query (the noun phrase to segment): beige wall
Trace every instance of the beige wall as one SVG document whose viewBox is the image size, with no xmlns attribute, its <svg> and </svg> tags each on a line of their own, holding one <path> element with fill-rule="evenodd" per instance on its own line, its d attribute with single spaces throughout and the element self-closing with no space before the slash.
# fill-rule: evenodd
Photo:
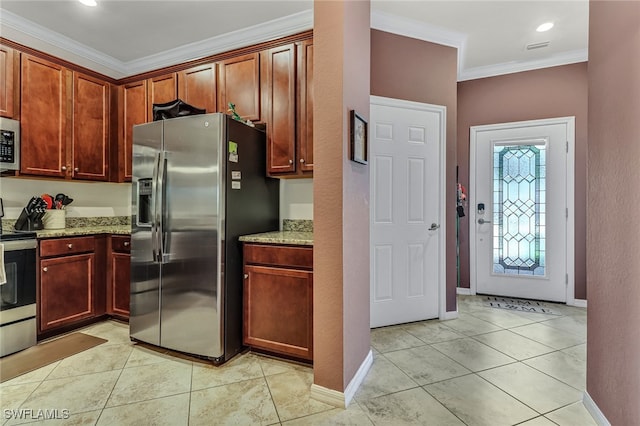
<svg viewBox="0 0 640 426">
<path fill-rule="evenodd" d="M 459 168 L 459 180 L 469 191 L 469 126 L 569 116 L 576 116 L 575 181 L 575 213 L 575 299 L 586 299 L 586 199 L 587 177 L 587 63 L 574 64 L 462 82 L 458 83 L 458 134 L 457 157 Z M 469 247 L 468 232 L 469 226 L 468 215 L 460 220 L 460 279 L 461 287 L 469 287 Z M 467 212 L 474 206 L 468 206 Z"/>
<path fill-rule="evenodd" d="M 348 111 L 354 109 L 365 117 L 369 116 L 369 64 L 370 8 L 369 1 L 343 1 L 314 1 L 314 159 L 314 330 L 314 384 L 343 392 L 370 351 L 369 286 L 369 184 L 368 167 L 349 161 L 348 140 Z"/>
<path fill-rule="evenodd" d="M 371 94 L 373 95 L 446 106 L 447 123 L 446 136 L 446 202 L 447 206 L 446 221 L 446 253 L 447 311 L 454 311 L 456 307 L 456 234 L 455 225 L 456 203 L 456 186 L 455 167 L 456 163 L 457 99 L 456 95 L 457 63 L 457 49 L 376 30 L 371 30 Z"/>
<path fill-rule="evenodd" d="M 588 160 L 589 174 L 587 222 L 588 319 L 587 360 L 587 391 L 604 415 L 612 425 L 637 425 L 640 418 L 640 263 L 637 258 L 640 251 L 640 217 L 638 210 L 640 203 L 640 164 L 640 2 L 614 2 L 590 1 L 589 59 L 588 79 L 589 93 L 589 151 Z"/>
</svg>

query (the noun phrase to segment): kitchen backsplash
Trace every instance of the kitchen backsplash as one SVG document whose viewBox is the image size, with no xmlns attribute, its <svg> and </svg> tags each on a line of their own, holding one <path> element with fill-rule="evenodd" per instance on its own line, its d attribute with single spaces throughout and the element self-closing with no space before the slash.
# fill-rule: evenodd
<svg viewBox="0 0 640 426">
<path fill-rule="evenodd" d="M 313 220 L 285 219 L 283 219 L 283 231 L 307 232 L 313 232 Z"/>
</svg>

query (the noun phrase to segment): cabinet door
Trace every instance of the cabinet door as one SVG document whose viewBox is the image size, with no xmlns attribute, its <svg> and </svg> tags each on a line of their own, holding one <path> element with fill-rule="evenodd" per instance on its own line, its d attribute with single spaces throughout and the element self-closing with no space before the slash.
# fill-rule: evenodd
<svg viewBox="0 0 640 426">
<path fill-rule="evenodd" d="M 94 253 L 40 260 L 40 283 L 40 330 L 43 331 L 65 325 L 93 316 L 93 293 L 94 279 L 93 275 Z"/>
<path fill-rule="evenodd" d="M 254 53 L 241 56 L 223 61 L 219 65 L 219 77 L 218 88 L 219 92 L 218 103 L 218 112 L 227 112 L 229 102 L 235 104 L 236 110 L 242 118 L 258 122 L 261 118 L 260 113 L 260 72 L 259 53 Z"/>
<path fill-rule="evenodd" d="M 246 345 L 267 350 L 310 360 L 313 358 L 313 287 L 312 272 L 280 268 L 245 265 L 243 340 Z"/>
<path fill-rule="evenodd" d="M 67 173 L 67 167 L 71 162 L 67 155 L 68 140 L 70 133 L 71 118 L 66 116 L 69 109 L 68 103 L 71 99 L 71 72 L 59 65 L 37 58 L 25 54 L 22 61 L 21 96 L 21 174 L 27 174 L 64 177 Z"/>
<path fill-rule="evenodd" d="M 153 104 L 163 104 L 177 99 L 177 74 L 173 73 L 163 76 L 152 78 L 148 80 L 148 101 L 147 106 L 148 110 L 147 115 L 147 122 L 153 121 Z"/>
<path fill-rule="evenodd" d="M 266 63 L 266 70 L 262 69 L 266 74 L 266 93 L 265 97 L 267 108 L 266 114 L 267 132 L 267 173 L 295 172 L 296 168 L 295 159 L 295 128 L 296 110 L 295 106 L 296 86 L 296 73 L 295 46 L 291 44 L 262 52 L 263 59 Z"/>
<path fill-rule="evenodd" d="M 178 98 L 195 107 L 205 109 L 207 113 L 216 113 L 216 64 L 206 64 L 201 66 L 195 67 L 178 73 Z"/>
<path fill-rule="evenodd" d="M 130 308 L 129 306 L 130 296 L 130 254 L 122 253 L 112 253 L 110 264 L 111 269 L 110 273 L 111 279 L 108 301 L 109 313 L 112 314 L 128 317 Z"/>
<path fill-rule="evenodd" d="M 125 85 L 122 89 L 122 119 L 123 127 L 121 131 L 121 140 L 119 144 L 119 157 L 120 161 L 119 180 L 124 181 L 131 180 L 132 174 L 132 149 L 133 125 L 145 123 L 147 119 L 147 80 Z"/>
<path fill-rule="evenodd" d="M 19 52 L 5 46 L 0 46 L 0 117 L 17 118 L 16 115 L 17 110 L 15 105 L 17 98 L 15 94 L 18 84 L 18 75 L 15 71 L 15 67 L 19 62 Z"/>
<path fill-rule="evenodd" d="M 309 172 L 313 171 L 313 102 L 314 98 L 313 79 L 313 40 L 307 40 L 298 45 L 298 68 L 299 72 L 298 77 L 299 96 L 298 113 L 298 159 L 301 172 Z"/>
<path fill-rule="evenodd" d="M 110 97 L 110 87 L 107 83 L 74 71 L 73 78 L 74 89 L 73 98 L 73 178 L 104 181 L 108 180 L 109 133 Z"/>
</svg>

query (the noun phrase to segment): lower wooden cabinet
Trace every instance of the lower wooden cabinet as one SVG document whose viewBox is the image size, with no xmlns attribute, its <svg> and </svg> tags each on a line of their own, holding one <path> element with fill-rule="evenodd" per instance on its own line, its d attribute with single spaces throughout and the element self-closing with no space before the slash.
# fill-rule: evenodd
<svg viewBox="0 0 640 426">
<path fill-rule="evenodd" d="M 245 244 L 244 249 L 244 302 L 243 341 L 246 346 L 311 361 L 313 357 L 313 277 L 312 266 L 313 253 L 311 247 Z"/>
<path fill-rule="evenodd" d="M 95 276 L 95 248 L 94 237 L 79 237 L 45 240 L 40 242 L 40 258 L 39 325 L 39 331 L 42 332 L 69 325 L 94 316 L 95 312 L 96 287 Z"/>
<path fill-rule="evenodd" d="M 113 235 L 110 242 L 111 250 L 107 252 L 109 256 L 107 276 L 107 313 L 118 317 L 121 319 L 128 319 L 130 311 L 130 264 L 131 260 L 130 251 L 130 236 L 119 236 Z"/>
</svg>

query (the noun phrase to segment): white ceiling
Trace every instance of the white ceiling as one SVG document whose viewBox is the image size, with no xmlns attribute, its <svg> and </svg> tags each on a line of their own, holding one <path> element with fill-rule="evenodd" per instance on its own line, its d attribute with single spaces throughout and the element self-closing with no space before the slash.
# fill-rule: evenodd
<svg viewBox="0 0 640 426">
<path fill-rule="evenodd" d="M 98 0 L 98 7 L 89 8 L 74 0 L 25 1 L 3 0 L 0 4 L 0 35 L 16 42 L 38 49 L 113 77 L 119 78 L 260 42 L 309 29 L 313 27 L 312 0 L 196 1 L 136 1 Z M 587 60 L 588 26 L 588 0 L 551 1 L 521 0 L 499 1 L 428 1 L 372 0 L 372 27 L 459 48 L 459 81 Z M 535 28 L 545 21 L 554 21 L 555 27 L 547 33 L 536 33 Z M 527 51 L 525 45 L 550 40 L 549 47 Z"/>
</svg>

